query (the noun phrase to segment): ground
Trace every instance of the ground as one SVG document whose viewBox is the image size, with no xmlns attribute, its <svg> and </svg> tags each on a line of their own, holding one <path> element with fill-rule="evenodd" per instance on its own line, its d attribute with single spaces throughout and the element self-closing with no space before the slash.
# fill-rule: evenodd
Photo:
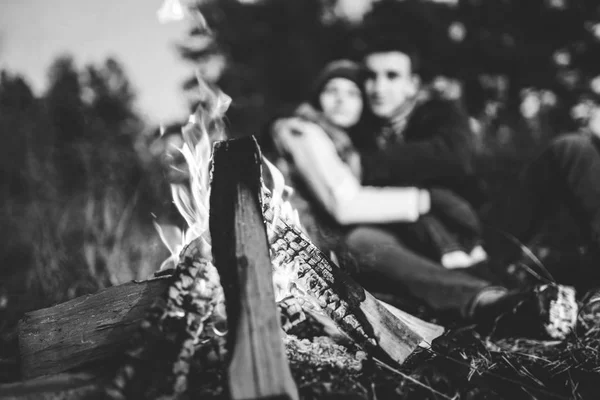
<svg viewBox="0 0 600 400">
<path fill-rule="evenodd" d="M 520 339 L 495 339 L 481 336 L 470 326 L 454 327 L 433 342 L 430 349 L 418 348 L 401 367 L 368 357 L 366 353 L 353 346 L 348 347 L 334 343 L 332 339 L 322 336 L 317 324 L 309 318 L 308 323 L 294 335 L 288 335 L 284 340 L 291 369 L 302 399 L 507 399 L 597 399 L 597 382 L 600 377 L 600 322 L 582 324 L 566 341 L 543 341 Z M 218 399 L 225 398 L 224 389 L 226 382 L 223 359 L 210 354 L 212 346 L 203 346 L 196 354 L 191 370 L 187 398 Z M 28 396 L 10 397 L 16 399 L 59 399 L 98 398 L 102 384 L 95 383 L 64 391 L 48 392 Z"/>
<path fill-rule="evenodd" d="M 597 399 L 597 383 L 600 378 L 600 321 L 581 321 L 576 331 L 563 341 L 544 341 L 513 338 L 490 338 L 477 333 L 472 326 L 448 325 L 423 308 L 408 300 L 377 294 L 386 300 L 420 317 L 450 326 L 447 333 L 434 341 L 429 349 L 419 349 L 401 366 L 395 366 L 369 357 L 359 349 L 344 347 L 323 336 L 317 325 L 309 323 L 305 329 L 295 332 L 297 336 L 288 336 L 285 341 L 289 362 L 302 399 L 332 399 L 336 398 L 377 399 L 554 399 Z M 197 352 L 191 371 L 188 398 L 224 398 L 225 378 L 223 364 L 218 357 L 207 357 L 206 347 Z M 0 323 L 0 382 L 18 381 L 18 352 L 16 326 L 5 319 Z M 582 255 L 539 248 L 535 252 L 554 275 L 566 269 L 574 276 L 585 276 L 576 272 L 594 267 L 582 261 Z M 66 391 L 13 398 L 26 399 L 66 399 L 98 394 L 99 385 L 93 384 Z M 536 280 L 518 267 L 512 277 L 515 281 Z M 4 310 L 4 316 L 18 317 L 16 310 Z M 574 281 L 579 287 L 585 287 L 586 282 Z M 557 270 L 552 264 L 563 266 Z"/>
</svg>

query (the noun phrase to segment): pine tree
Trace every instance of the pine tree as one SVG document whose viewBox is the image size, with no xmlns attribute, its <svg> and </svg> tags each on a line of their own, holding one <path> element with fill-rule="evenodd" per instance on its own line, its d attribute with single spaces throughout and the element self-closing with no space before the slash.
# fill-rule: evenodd
<svg viewBox="0 0 600 400">
<path fill-rule="evenodd" d="M 135 93 L 121 63 L 113 58 L 109 58 L 100 66 L 90 65 L 86 67 L 84 75 L 85 89 L 87 96 L 86 101 L 89 113 L 100 123 L 104 124 L 108 134 L 116 136 L 125 134 L 130 130 L 138 131 L 140 120 L 134 109 Z"/>
<path fill-rule="evenodd" d="M 2 197 L 9 195 L 14 196 L 23 194 L 29 185 L 27 178 L 29 170 L 28 161 L 28 154 L 33 151 L 32 147 L 40 144 L 36 142 L 35 131 L 39 108 L 37 100 L 29 86 L 22 77 L 12 75 L 3 70 L 0 74 L 0 140 L 3 144 L 0 156 L 0 180 L 4 183 Z M 42 143 L 46 142 L 42 138 Z"/>
<path fill-rule="evenodd" d="M 205 1 L 195 6 L 205 16 L 212 33 L 195 27 L 191 29 L 185 42 L 178 47 L 182 58 L 201 71 L 201 75 L 218 84 L 233 100 L 228 115 L 231 126 L 230 133 L 235 136 L 254 134 L 260 135 L 266 123 L 279 111 L 302 101 L 308 94 L 311 82 L 325 62 L 333 58 L 352 56 L 352 27 L 344 23 L 333 21 L 324 24 L 325 0 L 266 0 L 255 2 L 243 2 L 236 0 Z M 185 89 L 192 92 L 195 88 L 195 77 L 191 77 L 183 83 Z M 211 73 L 213 69 L 220 73 Z"/>
</svg>

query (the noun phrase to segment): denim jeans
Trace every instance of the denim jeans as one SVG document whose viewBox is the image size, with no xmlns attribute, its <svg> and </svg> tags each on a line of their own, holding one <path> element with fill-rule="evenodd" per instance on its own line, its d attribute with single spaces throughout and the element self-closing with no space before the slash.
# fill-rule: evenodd
<svg viewBox="0 0 600 400">
<path fill-rule="evenodd" d="M 359 272 L 375 272 L 386 282 L 397 287 L 398 293 L 403 291 L 413 297 L 423 302 L 437 312 L 447 312 L 465 317 L 469 316 L 472 301 L 484 288 L 492 286 L 492 283 L 470 275 L 460 270 L 449 270 L 416 250 L 412 244 L 414 237 L 404 237 L 392 226 L 359 226 L 350 231 L 346 237 L 347 249 L 356 260 L 360 268 Z"/>
<path fill-rule="evenodd" d="M 477 245 L 481 244 L 482 238 L 482 229 L 480 221 L 476 211 L 467 201 L 452 191 L 445 188 L 435 187 L 429 189 L 431 200 L 431 207 L 430 212 L 420 218 L 417 224 L 423 224 L 428 233 L 433 246 L 432 252 L 439 255 L 458 250 L 463 250 L 468 253 Z"/>
<path fill-rule="evenodd" d="M 581 133 L 564 135 L 556 139 L 533 160 L 521 173 L 518 188 L 501 202 L 494 205 L 493 219 L 489 221 L 491 225 L 511 234 L 524 243 L 528 243 L 538 231 L 542 223 L 562 206 L 566 206 L 594 250 L 600 250 L 600 138 Z"/>
<path fill-rule="evenodd" d="M 502 207 L 501 217 L 494 221 L 497 227 L 511 233 L 522 240 L 526 240 L 534 233 L 541 221 L 551 213 L 560 202 L 564 202 L 571 208 L 574 216 L 588 233 L 592 243 L 600 248 L 600 146 L 597 138 L 581 134 L 564 135 L 555 140 L 534 160 L 522 172 L 519 184 L 519 190 L 498 206 Z M 448 270 L 424 255 L 414 244 L 414 237 L 407 240 L 391 226 L 361 226 L 350 231 L 346 238 L 348 249 L 364 270 L 374 271 L 433 309 L 440 312 L 457 312 L 467 318 L 474 298 L 484 289 L 493 285 L 490 281 L 473 276 L 463 271 Z"/>
</svg>

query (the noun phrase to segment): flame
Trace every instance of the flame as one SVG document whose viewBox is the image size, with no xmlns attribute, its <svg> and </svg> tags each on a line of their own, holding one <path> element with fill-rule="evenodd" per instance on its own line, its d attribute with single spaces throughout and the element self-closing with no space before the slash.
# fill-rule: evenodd
<svg viewBox="0 0 600 400">
<path fill-rule="evenodd" d="M 162 270 L 176 267 L 179 259 L 179 255 L 185 246 L 185 242 L 183 233 L 177 226 L 169 225 L 161 225 L 154 221 L 153 222 L 155 228 L 164 244 L 165 244 L 171 255 L 161 264 L 159 270 Z"/>
<path fill-rule="evenodd" d="M 177 264 L 179 255 L 184 246 L 200 236 L 206 248 L 210 249 L 210 240 L 208 230 L 210 183 L 210 168 L 212 143 L 218 139 L 223 139 L 225 135 L 223 116 L 232 100 L 221 91 L 212 89 L 202 80 L 198 80 L 203 91 L 204 99 L 182 130 L 183 144 L 179 151 L 183 154 L 189 171 L 190 185 L 176 184 L 170 185 L 174 203 L 187 224 L 189 229 L 182 231 L 173 226 L 154 224 L 162 240 L 171 253 L 170 257 L 162 263 L 161 269 L 173 267 Z M 268 240 L 274 240 L 274 221 L 280 220 L 303 231 L 297 210 L 291 205 L 289 199 L 294 190 L 286 185 L 283 175 L 269 160 L 263 157 L 264 164 L 271 177 L 272 187 L 267 187 L 263 181 L 262 186 L 263 196 L 273 214 L 271 221 L 266 221 Z M 277 302 L 291 295 L 302 295 L 306 292 L 297 285 L 299 265 L 283 265 L 273 256 L 273 280 L 275 296 Z"/>
<path fill-rule="evenodd" d="M 301 224 L 298 212 L 288 200 L 293 193 L 293 189 L 285 184 L 285 180 L 282 173 L 267 159 L 263 157 L 264 164 L 267 166 L 267 170 L 271 177 L 272 187 L 268 188 L 263 180 L 262 188 L 263 194 L 263 198 L 268 208 L 272 213 L 272 217 L 270 221 L 266 221 L 268 240 L 273 243 L 276 234 L 275 227 L 278 221 L 282 221 L 288 226 L 293 227 L 306 234 Z M 275 296 L 278 302 L 289 296 L 293 296 L 305 300 L 307 305 L 311 305 L 316 309 L 320 309 L 316 300 L 307 294 L 308 292 L 300 283 L 298 277 L 300 266 L 297 260 L 293 265 L 281 263 L 277 256 L 273 254 L 271 258 L 273 266 L 273 280 Z"/>
<path fill-rule="evenodd" d="M 231 103 L 231 98 L 214 85 L 209 84 L 197 71 L 199 105 L 182 130 L 183 144 L 178 149 L 184 157 L 187 168 L 189 179 L 189 184 L 171 184 L 171 192 L 174 203 L 187 224 L 187 229 L 183 230 L 171 225 L 161 225 L 155 222 L 155 227 L 161 239 L 172 254 L 161 265 L 160 269 L 176 267 L 182 249 L 197 237 L 201 239 L 204 254 L 209 261 L 212 257 L 210 251 L 210 239 L 208 230 L 210 187 L 210 170 L 212 145 L 215 141 L 226 139 L 224 116 Z M 262 185 L 263 197 L 274 217 L 266 223 L 269 240 L 273 240 L 275 235 L 274 224 L 280 220 L 303 231 L 298 214 L 289 201 L 293 188 L 286 186 L 284 176 L 273 164 L 263 157 L 266 168 L 263 172 L 269 173 L 272 179 L 272 187 L 268 188 L 263 181 Z M 276 257 L 271 257 L 273 264 L 273 280 L 276 302 L 291 295 L 302 296 L 307 292 L 297 285 L 299 265 L 285 265 L 277 261 Z M 186 12 L 194 17 L 200 32 L 211 33 L 202 14 L 188 2 L 185 6 L 178 0 L 165 0 L 158 14 L 160 22 L 181 20 Z"/>
<path fill-rule="evenodd" d="M 184 19 L 185 15 L 184 6 L 182 5 L 180 0 L 165 0 L 160 8 L 157 12 L 157 17 L 160 23 L 176 22 Z"/>
<path fill-rule="evenodd" d="M 186 221 L 188 227 L 184 232 L 171 225 L 161 225 L 155 222 L 155 226 L 162 240 L 171 253 L 170 257 L 162 263 L 161 270 L 177 263 L 179 254 L 185 245 L 197 238 L 202 237 L 204 246 L 209 247 L 210 239 L 208 235 L 209 201 L 211 149 L 213 142 L 225 136 L 223 117 L 231 102 L 230 98 L 218 89 L 214 90 L 200 78 L 199 87 L 203 96 L 203 100 L 182 130 L 183 143 L 179 150 L 185 159 L 189 177 L 189 186 L 184 184 L 171 184 L 171 192 L 173 201 L 179 212 Z"/>
<path fill-rule="evenodd" d="M 203 15 L 199 10 L 197 1 L 189 0 L 164 0 L 163 4 L 156 12 L 158 20 L 162 24 L 173 22 L 179 22 L 183 20 L 188 16 L 193 18 L 198 31 L 207 34 L 211 34 L 211 31 L 206 20 Z"/>
</svg>

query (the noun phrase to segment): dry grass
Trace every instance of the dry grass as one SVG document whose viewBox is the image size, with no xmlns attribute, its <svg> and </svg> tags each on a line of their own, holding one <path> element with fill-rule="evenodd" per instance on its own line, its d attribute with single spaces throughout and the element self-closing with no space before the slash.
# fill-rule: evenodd
<svg viewBox="0 0 600 400">
<path fill-rule="evenodd" d="M 135 279 L 147 279 L 169 254 L 152 226 L 150 214 L 145 220 L 140 218 L 135 209 L 138 196 L 126 198 L 109 188 L 101 198 L 95 198 L 85 193 L 64 201 L 37 200 L 26 203 L 16 200 L 6 201 L 3 216 L 6 231 L 0 273 L 0 365 L 8 367 L 0 369 L 0 382 L 18 379 L 17 367 L 16 324 L 24 312 L 45 307 L 96 291 L 107 286 L 120 284 Z"/>
<path fill-rule="evenodd" d="M 380 399 L 597 399 L 596 381 L 599 377 L 597 355 L 600 338 L 593 335 L 570 339 L 561 344 L 514 339 L 494 342 L 481 338 L 470 330 L 455 330 L 439 339 L 430 350 L 418 350 L 402 367 L 394 367 L 377 360 L 356 356 L 356 349 L 347 349 L 334 343 L 329 339 L 321 337 L 309 341 L 290 337 L 286 340 L 288 356 L 302 399 L 350 398 L 374 400 Z M 207 365 L 205 360 L 199 360 L 193 373 L 202 378 L 194 380 L 189 392 L 204 398 L 225 398 L 223 386 L 225 382 L 222 365 L 217 364 Z M 582 360 L 591 357 L 587 362 Z"/>
<path fill-rule="evenodd" d="M 493 340 L 479 335 L 470 327 L 456 327 L 435 341 L 430 349 L 418 349 L 401 367 L 389 365 L 379 360 L 368 358 L 358 348 L 348 348 L 335 343 L 329 338 L 317 336 L 302 338 L 288 336 L 285 340 L 290 365 L 302 399 L 321 399 L 346 398 L 376 400 L 383 399 L 597 399 L 597 381 L 600 377 L 600 326 L 597 322 L 594 327 L 573 333 L 567 340 L 561 342 L 541 341 L 513 338 Z M 192 373 L 198 378 L 191 381 L 190 393 L 201 398 L 225 398 L 224 361 L 216 361 L 201 350 L 197 355 Z M 306 329 L 305 332 L 319 333 L 319 329 Z"/>
</svg>

